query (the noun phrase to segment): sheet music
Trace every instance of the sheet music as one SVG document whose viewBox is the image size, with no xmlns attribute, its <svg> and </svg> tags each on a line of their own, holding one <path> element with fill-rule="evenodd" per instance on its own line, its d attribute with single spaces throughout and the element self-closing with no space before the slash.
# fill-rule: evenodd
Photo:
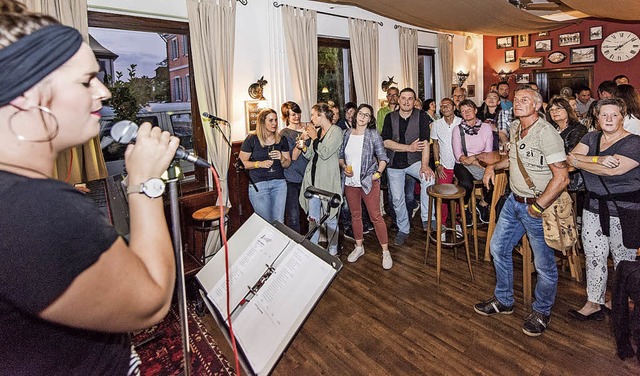
<svg viewBox="0 0 640 376">
<path fill-rule="evenodd" d="M 253 300 L 249 302 L 234 322 L 234 329 L 237 337 L 252 364 L 255 370 L 263 369 L 272 358 L 286 338 L 294 335 L 289 330 L 300 317 L 302 313 L 315 303 L 318 294 L 313 294 L 317 287 L 331 280 L 334 272 L 330 265 L 321 260 L 298 244 L 288 251 L 282 262 L 278 261 L 275 272 L 267 281 Z"/>
<path fill-rule="evenodd" d="M 241 256 L 230 268 L 230 288 L 231 292 L 230 299 L 232 309 L 240 303 L 247 293 L 250 287 L 256 283 L 256 275 L 260 277 L 266 269 L 267 265 L 271 265 L 285 247 L 289 241 L 286 237 L 278 236 L 272 229 L 265 227 L 253 240 L 247 250 Z M 209 298 L 221 312 L 226 312 L 226 281 L 223 276 L 218 282 L 208 293 Z"/>
</svg>

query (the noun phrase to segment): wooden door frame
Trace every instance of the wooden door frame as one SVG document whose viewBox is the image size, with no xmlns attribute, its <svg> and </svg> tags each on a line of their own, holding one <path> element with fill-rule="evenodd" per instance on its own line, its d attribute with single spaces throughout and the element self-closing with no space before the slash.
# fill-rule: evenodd
<svg viewBox="0 0 640 376">
<path fill-rule="evenodd" d="M 588 80 L 588 85 L 593 91 L 594 87 L 594 66 L 580 66 L 578 67 L 551 68 L 541 69 L 533 69 L 532 73 L 536 83 L 540 86 L 538 82 L 538 73 L 547 73 L 562 72 L 583 71 L 587 70 Z"/>
</svg>

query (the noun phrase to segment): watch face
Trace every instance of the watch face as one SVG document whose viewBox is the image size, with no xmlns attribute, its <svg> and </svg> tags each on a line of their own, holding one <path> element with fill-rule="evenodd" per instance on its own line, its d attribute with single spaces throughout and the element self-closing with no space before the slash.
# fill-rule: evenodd
<svg viewBox="0 0 640 376">
<path fill-rule="evenodd" d="M 161 196 L 164 192 L 165 188 L 165 184 L 163 180 L 158 178 L 150 179 L 142 185 L 142 191 L 148 196 L 154 198 Z"/>
<path fill-rule="evenodd" d="M 640 50 L 640 41 L 637 35 L 628 31 L 619 31 L 611 34 L 604 40 L 601 46 L 601 53 L 608 59 L 615 62 L 622 62 L 630 60 L 637 55 Z"/>
</svg>

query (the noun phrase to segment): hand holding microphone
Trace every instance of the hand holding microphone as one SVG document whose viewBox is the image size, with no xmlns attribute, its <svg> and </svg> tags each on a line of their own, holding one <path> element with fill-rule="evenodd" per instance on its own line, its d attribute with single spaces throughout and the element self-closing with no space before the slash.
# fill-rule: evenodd
<svg viewBox="0 0 640 376">
<path fill-rule="evenodd" d="M 138 184 L 146 181 L 152 178 L 160 177 L 168 167 L 174 156 L 179 145 L 180 140 L 176 137 L 171 136 L 169 132 L 163 131 L 158 127 L 152 127 L 150 123 L 146 122 L 136 131 L 136 144 L 129 144 L 124 154 L 126 166 L 130 177 L 130 184 Z"/>
</svg>

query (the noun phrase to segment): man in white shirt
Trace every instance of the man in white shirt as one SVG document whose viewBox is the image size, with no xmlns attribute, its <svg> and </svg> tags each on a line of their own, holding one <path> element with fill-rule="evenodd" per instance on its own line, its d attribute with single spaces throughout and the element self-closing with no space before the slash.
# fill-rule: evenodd
<svg viewBox="0 0 640 376">
<path fill-rule="evenodd" d="M 578 112 L 577 114 L 579 118 L 585 118 L 588 113 L 591 103 L 595 101 L 591 96 L 591 91 L 589 87 L 584 86 L 584 87 L 579 88 L 577 98 L 576 96 L 577 102 L 577 108 Z"/>
<path fill-rule="evenodd" d="M 440 110 L 443 115 L 441 119 L 436 120 L 432 125 L 431 134 L 431 138 L 433 141 L 433 152 L 436 168 L 435 172 L 437 184 L 450 184 L 453 182 L 454 174 L 455 158 L 452 145 L 452 133 L 454 128 L 461 123 L 462 119 L 454 115 L 455 104 L 453 100 L 449 98 L 443 98 L 440 104 Z M 448 216 L 448 205 L 442 204 L 442 223 L 445 223 Z"/>
</svg>

